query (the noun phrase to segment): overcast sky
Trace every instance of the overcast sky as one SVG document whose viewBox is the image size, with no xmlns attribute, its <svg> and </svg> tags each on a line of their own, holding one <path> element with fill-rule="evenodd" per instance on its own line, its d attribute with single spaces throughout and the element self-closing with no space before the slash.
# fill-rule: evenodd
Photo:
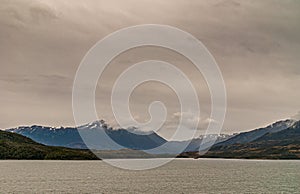
<svg viewBox="0 0 300 194">
<path fill-rule="evenodd" d="M 24 125 L 38 124 L 56 126 L 73 126 L 72 101 L 72 84 L 77 68 L 86 52 L 98 41 L 115 30 L 134 25 L 151 23 L 175 26 L 190 33 L 203 42 L 215 58 L 222 72 L 227 89 L 228 105 L 223 133 L 228 133 L 249 130 L 275 121 L 293 116 L 300 110 L 300 92 L 299 88 L 300 78 L 300 1 L 296 0 L 245 0 L 241 1 L 227 0 L 203 0 L 199 1 L 185 0 L 80 0 L 76 1 L 58 0 L 0 0 L 0 108 L 0 129 Z M 203 128 L 209 119 L 210 109 L 210 96 L 204 79 L 185 58 L 165 49 L 148 47 L 137 49 L 124 53 L 113 61 L 99 82 L 96 101 L 99 118 L 103 118 L 113 125 L 114 121 L 109 104 L 111 87 L 116 77 L 129 66 L 140 61 L 154 59 L 164 60 L 174 64 L 189 76 L 197 89 L 201 108 L 200 128 Z M 179 107 L 177 99 L 171 89 L 157 83 L 148 83 L 138 87 L 131 97 L 132 111 L 137 120 L 144 122 L 149 116 L 147 112 L 149 103 L 154 100 L 160 100 L 166 103 L 168 110 L 168 121 L 162 134 L 166 137 L 177 123 Z M 187 113 L 183 115 L 193 120 L 193 115 Z"/>
</svg>

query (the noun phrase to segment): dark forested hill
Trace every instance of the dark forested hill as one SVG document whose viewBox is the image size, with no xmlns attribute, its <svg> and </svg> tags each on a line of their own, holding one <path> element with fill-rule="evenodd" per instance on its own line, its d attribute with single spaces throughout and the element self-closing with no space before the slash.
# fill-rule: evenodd
<svg viewBox="0 0 300 194">
<path fill-rule="evenodd" d="M 55 147 L 47 146 L 37 143 L 30 139 L 21 135 L 13 133 L 2 131 L 0 129 L 0 159 L 37 159 L 41 160 L 46 159 L 57 159 L 61 160 L 68 159 L 72 160 L 79 159 L 77 160 L 94 159 L 98 158 L 88 150 L 79 150 L 59 147 Z"/>
</svg>

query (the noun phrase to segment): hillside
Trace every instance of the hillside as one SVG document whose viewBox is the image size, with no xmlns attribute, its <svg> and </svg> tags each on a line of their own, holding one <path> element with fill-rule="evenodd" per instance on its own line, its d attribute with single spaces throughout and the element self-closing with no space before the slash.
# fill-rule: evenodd
<svg viewBox="0 0 300 194">
<path fill-rule="evenodd" d="M 218 145 L 220 146 L 238 144 L 248 143 L 256 140 L 257 139 L 258 139 L 266 134 L 271 133 L 275 133 L 286 129 L 292 126 L 295 122 L 296 121 L 288 119 L 286 120 L 278 121 L 272 124 L 265 127 L 260 128 L 252 130 L 253 131 L 243 132 L 227 140 L 217 144 Z"/>
<path fill-rule="evenodd" d="M 154 132 L 146 134 L 141 134 L 138 132 L 130 132 L 130 129 L 114 129 L 110 128 L 102 121 L 97 121 L 81 126 L 77 127 L 62 127 L 58 128 L 41 126 L 34 125 L 8 129 L 6 131 L 17 133 L 27 137 L 37 142 L 45 145 L 54 146 L 59 146 L 71 148 L 87 149 L 87 147 L 82 139 L 81 135 L 87 139 L 85 139 L 89 144 L 89 148 L 93 149 L 102 150 L 117 150 L 126 148 L 127 149 L 145 150 L 154 148 L 163 144 L 167 141 L 161 137 Z M 108 135 L 111 139 L 117 143 L 117 144 L 111 142 L 107 140 L 106 135 Z"/>
<path fill-rule="evenodd" d="M 179 155 L 179 157 L 190 157 L 197 158 L 201 157 L 216 158 L 233 158 L 266 159 L 300 159 L 300 120 L 288 128 L 283 130 L 280 130 L 276 132 L 271 131 L 260 137 L 250 142 L 244 143 L 227 144 L 227 145 L 222 144 L 218 144 L 212 147 L 205 155 L 201 156 L 196 152 L 189 152 Z"/>
<path fill-rule="evenodd" d="M 30 139 L 21 135 L 13 133 L 2 131 L 0 129 L 0 159 L 28 159 L 37 160 L 35 159 L 41 160 L 45 159 L 54 160 L 94 160 L 99 159 L 89 151 L 85 150 L 79 150 L 59 147 L 55 147 L 47 146 L 37 143 Z"/>
<path fill-rule="evenodd" d="M 29 160 L 99 160 L 93 153 L 88 150 L 80 149 L 76 149 L 60 147 L 48 146 L 38 143 L 28 138 L 18 134 L 10 132 L 7 132 L 0 130 L 0 159 L 6 159 Z M 172 157 L 171 155 L 167 155 L 149 154 L 142 151 L 129 149 L 123 149 L 119 150 L 94 150 L 93 152 L 97 154 L 97 156 L 103 159 L 138 158 L 151 158 Z"/>
</svg>

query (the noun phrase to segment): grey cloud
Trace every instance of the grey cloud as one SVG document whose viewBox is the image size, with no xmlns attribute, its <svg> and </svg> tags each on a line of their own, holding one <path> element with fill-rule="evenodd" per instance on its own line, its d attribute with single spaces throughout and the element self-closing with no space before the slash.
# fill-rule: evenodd
<svg viewBox="0 0 300 194">
<path fill-rule="evenodd" d="M 300 57 L 299 53 L 300 47 L 300 1 L 267 0 L 263 1 L 211 0 L 199 1 L 173 0 L 159 1 L 122 0 L 103 1 L 91 0 L 70 2 L 66 0 L 57 1 L 51 0 L 38 1 L 34 0 L 2 0 L 0 7 L 0 69 L 1 108 L 0 115 L 2 119 L 0 124 L 1 128 L 26 124 L 39 123 L 53 125 L 69 125 L 73 124 L 71 101 L 73 79 L 77 68 L 81 60 L 90 47 L 103 37 L 116 30 L 128 26 L 146 23 L 155 23 L 171 25 L 190 32 L 204 43 L 216 59 L 222 71 L 227 88 L 228 98 L 228 110 L 224 127 L 226 132 L 232 132 L 250 129 L 291 115 L 299 110 Z M 152 49 L 130 52 L 112 62 L 111 67 L 100 81 L 96 97 L 99 117 L 106 118 L 113 122 L 110 105 L 110 89 L 116 76 L 132 63 L 151 58 L 160 59 L 173 63 L 190 77 L 196 86 L 199 93 L 204 119 L 210 115 L 210 99 L 207 87 L 203 79 L 185 59 L 173 54 L 152 48 Z M 133 96 L 133 110 L 142 120 L 147 119 L 147 104 L 157 98 L 165 102 L 170 110 L 168 120 L 172 118 L 172 112 L 178 112 L 178 105 L 173 93 L 161 86 L 153 85 L 150 89 L 146 87 L 138 89 Z M 170 123 L 167 129 L 173 128 Z"/>
</svg>

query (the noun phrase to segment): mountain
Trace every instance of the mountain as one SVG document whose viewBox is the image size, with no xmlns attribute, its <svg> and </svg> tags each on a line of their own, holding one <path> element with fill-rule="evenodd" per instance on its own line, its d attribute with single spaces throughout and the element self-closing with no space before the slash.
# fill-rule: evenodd
<svg viewBox="0 0 300 194">
<path fill-rule="evenodd" d="M 83 160 L 90 159 L 94 160 L 99 159 L 95 155 L 88 150 L 79 150 L 59 147 L 55 147 L 47 146 L 37 143 L 30 139 L 21 135 L 7 132 L 0 130 L 0 159 L 37 159 L 41 160 L 46 159 L 51 159 L 51 160 L 55 159 L 62 160 L 66 159 L 71 160 Z"/>
<path fill-rule="evenodd" d="M 201 156 L 196 152 L 187 152 L 178 156 L 181 157 L 190 157 L 197 158 L 201 157 L 218 158 L 238 158 L 277 159 L 300 159 L 300 121 L 294 121 L 292 125 L 287 128 L 283 129 L 277 126 L 286 126 L 283 120 L 282 122 L 278 122 L 273 125 L 268 126 L 269 132 L 265 133 L 261 136 L 251 141 L 245 141 L 241 143 L 226 144 L 226 141 L 225 142 L 214 145 L 205 155 Z M 252 136 L 254 131 L 257 132 L 257 131 L 262 132 L 259 130 L 251 131 Z M 236 137 L 231 138 L 236 140 Z M 289 120 L 287 123 L 291 123 Z M 229 139 L 228 141 L 233 142 Z"/>
<path fill-rule="evenodd" d="M 153 132 L 141 132 L 134 128 L 128 129 L 114 129 L 110 128 L 102 121 L 93 122 L 76 128 L 68 127 L 53 128 L 34 125 L 30 127 L 20 127 L 6 130 L 14 133 L 8 133 L 2 132 L 2 136 L 6 138 L 5 142 L 1 140 L 1 153 L 5 155 L 6 150 L 12 150 L 14 154 L 21 154 L 20 150 L 25 149 L 25 153 L 35 152 L 25 157 L 36 157 L 49 158 L 49 152 L 62 152 L 62 159 L 66 155 L 65 159 L 71 154 L 87 154 L 87 150 L 76 150 L 65 148 L 50 147 L 36 143 L 29 139 L 21 136 L 14 136 L 11 143 L 7 141 L 10 140 L 9 134 L 17 133 L 33 139 L 35 141 L 52 146 L 64 146 L 64 147 L 85 149 L 87 148 L 79 134 L 83 134 L 83 138 L 89 141 L 89 148 L 93 149 L 107 157 L 114 158 L 124 155 L 130 157 L 160 157 L 163 153 L 167 157 L 174 154 L 179 155 L 179 157 L 210 157 L 233 158 L 264 158 L 279 159 L 283 158 L 288 159 L 295 158 L 300 158 L 300 121 L 288 120 L 282 120 L 265 127 L 242 133 L 234 136 L 226 135 L 213 135 L 204 136 L 188 141 L 167 141 Z M 203 156 L 199 156 L 199 152 L 204 150 L 212 143 L 208 140 L 216 141 L 209 151 Z M 199 148 L 205 136 L 207 141 Z M 106 134 L 111 138 L 103 138 Z M 147 150 L 146 153 L 138 150 Z M 180 153 L 181 149 L 185 153 Z M 43 155 L 38 155 L 43 152 Z M 40 151 L 45 149 L 47 151 Z"/>
<path fill-rule="evenodd" d="M 220 146 L 238 144 L 248 143 L 253 141 L 263 136 L 268 133 L 275 133 L 286 129 L 293 125 L 296 122 L 293 120 L 287 119 L 289 120 L 284 120 L 276 122 L 266 127 L 261 128 L 253 130 L 248 132 L 244 132 L 237 135 L 227 140 L 217 144 L 218 145 Z"/>
<path fill-rule="evenodd" d="M 28 138 L 18 134 L 7 132 L 0 130 L 0 159 L 37 160 L 99 160 L 93 153 L 88 150 L 80 149 L 75 149 L 60 147 L 42 145 Z M 161 155 L 149 154 L 138 150 L 123 149 L 119 150 L 98 150 L 93 152 L 102 159 L 139 158 L 152 158 L 171 157 L 171 155 Z"/>
<path fill-rule="evenodd" d="M 118 150 L 126 148 L 126 149 L 143 150 L 149 150 L 148 153 L 153 154 L 178 154 L 184 151 L 198 151 L 201 143 L 204 138 L 211 139 L 211 141 L 221 142 L 227 140 L 232 135 L 213 135 L 203 136 L 187 141 L 167 141 L 154 132 L 143 132 L 139 131 L 135 128 L 123 129 L 113 129 L 108 127 L 103 120 L 100 120 L 80 126 L 76 128 L 72 127 L 59 127 L 59 128 L 40 126 L 36 125 L 19 127 L 5 130 L 5 131 L 16 133 L 30 138 L 39 143 L 51 146 L 58 146 L 81 149 L 88 149 L 84 142 L 89 142 L 88 147 L 95 150 Z M 201 148 L 205 149 L 210 142 L 206 142 Z M 105 137 L 107 134 L 111 139 Z M 81 138 L 85 138 L 85 141 Z"/>
<path fill-rule="evenodd" d="M 23 135 L 34 140 L 39 143 L 52 146 L 61 146 L 65 147 L 72 148 L 86 149 L 87 147 L 82 139 L 81 134 L 89 143 L 88 147 L 92 149 L 103 150 L 117 150 L 125 148 L 129 149 L 144 150 L 151 149 L 159 146 L 165 143 L 167 141 L 161 137 L 154 132 L 150 133 L 135 132 L 131 131 L 134 129 L 125 130 L 127 129 L 113 129 L 108 127 L 103 120 L 84 125 L 77 128 L 71 127 L 59 127 L 61 128 L 47 127 L 34 125 L 29 127 L 21 127 L 5 130 L 7 131 Z M 113 141 L 108 138 L 104 138 L 107 134 Z M 117 144 L 113 143 L 114 140 Z"/>
<path fill-rule="evenodd" d="M 67 127 L 67 128 L 62 127 L 58 128 L 48 127 L 34 125 L 32 126 L 27 126 L 10 129 L 9 129 L 5 131 L 16 133 L 22 135 L 31 139 L 39 143 L 52 146 L 60 146 L 64 147 L 73 148 L 86 149 L 86 147 L 81 138 L 77 130 L 77 129 Z"/>
<path fill-rule="evenodd" d="M 197 138 L 191 139 L 193 140 L 181 141 L 170 141 L 165 143 L 160 149 L 154 150 L 149 153 L 162 154 L 179 154 L 183 152 L 191 152 L 195 151 L 204 150 L 208 148 L 212 144 L 214 144 L 225 141 L 233 136 L 234 135 L 222 134 L 211 134 L 207 135 L 202 135 Z M 205 138 L 206 142 L 201 145 L 201 144 L 204 139 Z"/>
</svg>

